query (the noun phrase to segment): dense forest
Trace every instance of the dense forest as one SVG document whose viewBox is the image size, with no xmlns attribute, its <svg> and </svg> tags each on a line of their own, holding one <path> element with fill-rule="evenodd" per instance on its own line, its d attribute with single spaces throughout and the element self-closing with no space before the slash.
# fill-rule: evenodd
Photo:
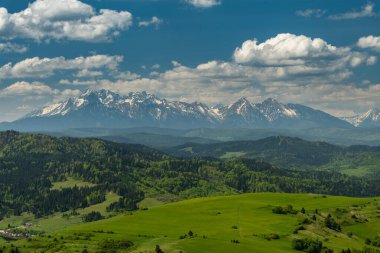
<svg viewBox="0 0 380 253">
<path fill-rule="evenodd" d="M 57 138 L 44 135 L 24 134 L 12 131 L 0 132 L 0 193 L 0 217 L 13 214 L 18 216 L 23 212 L 32 212 L 37 218 L 56 212 L 61 212 L 89 206 L 104 201 L 106 192 L 115 192 L 120 196 L 120 200 L 110 205 L 107 210 L 135 210 L 138 202 L 146 196 L 171 196 L 177 199 L 183 199 L 204 196 L 254 192 L 316 193 L 351 196 L 380 196 L 380 181 L 352 177 L 333 172 L 309 171 L 298 171 L 280 168 L 258 160 L 243 158 L 236 158 L 221 160 L 213 158 L 208 159 L 193 158 L 179 159 L 153 149 L 139 145 L 119 144 L 97 139 L 75 138 Z M 52 183 L 64 181 L 70 176 L 92 183 L 92 186 L 76 187 L 61 189 L 52 189 Z"/>
</svg>

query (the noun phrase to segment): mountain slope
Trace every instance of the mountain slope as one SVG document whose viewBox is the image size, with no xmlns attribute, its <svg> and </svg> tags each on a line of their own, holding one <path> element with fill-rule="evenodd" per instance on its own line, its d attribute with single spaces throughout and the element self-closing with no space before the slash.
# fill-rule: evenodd
<svg viewBox="0 0 380 253">
<path fill-rule="evenodd" d="M 272 98 L 258 104 L 251 104 L 247 99 L 243 98 L 228 106 L 220 106 L 211 108 L 204 104 L 196 102 L 190 103 L 165 100 L 144 92 L 132 92 L 125 96 L 120 95 L 107 90 L 87 91 L 78 97 L 69 99 L 61 103 L 50 105 L 29 114 L 21 119 L 14 122 L 1 124 L 0 129 L 10 129 L 26 131 L 54 131 L 75 128 L 120 128 L 143 127 L 163 127 L 179 129 L 187 129 L 204 127 L 221 128 L 234 128 L 238 127 L 251 128 L 294 128 L 301 129 L 317 127 L 322 128 L 352 128 L 351 124 L 321 111 L 297 104 L 282 104 Z"/>
</svg>

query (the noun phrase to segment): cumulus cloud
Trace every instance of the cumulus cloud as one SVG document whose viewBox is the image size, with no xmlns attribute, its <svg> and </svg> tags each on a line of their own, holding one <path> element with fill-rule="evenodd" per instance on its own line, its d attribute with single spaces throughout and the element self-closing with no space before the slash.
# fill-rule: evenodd
<svg viewBox="0 0 380 253">
<path fill-rule="evenodd" d="M 89 70 L 105 68 L 111 70 L 115 70 L 120 62 L 123 60 L 123 56 L 96 55 L 86 57 L 79 57 L 72 59 L 66 59 L 65 57 L 47 58 L 43 58 L 35 57 L 26 59 L 15 64 L 10 63 L 6 64 L 0 68 L 0 79 L 13 78 L 33 77 L 38 78 L 43 78 L 51 76 L 57 71 L 62 70 L 81 70 L 77 75 L 83 76 L 86 75 L 97 75 L 101 73 Z"/>
<path fill-rule="evenodd" d="M 222 3 L 218 0 L 186 0 L 187 3 L 197 8 L 208 8 L 216 6 L 221 4 Z"/>
<path fill-rule="evenodd" d="M 103 75 L 103 72 L 101 71 L 95 71 L 87 69 L 83 69 L 79 71 L 78 72 L 75 76 L 80 78 L 91 77 L 98 77 Z"/>
<path fill-rule="evenodd" d="M 357 43 L 358 47 L 362 48 L 366 48 L 371 49 L 376 51 L 380 51 L 380 36 L 377 37 L 375 36 L 370 35 L 370 36 L 360 38 Z"/>
<path fill-rule="evenodd" d="M 351 67 L 356 67 L 362 64 L 370 65 L 374 64 L 374 58 L 365 53 L 353 52 L 349 47 L 336 47 L 319 38 L 314 39 L 303 35 L 285 34 L 280 34 L 275 37 L 269 39 L 264 42 L 259 44 L 257 40 L 248 40 L 243 43 L 241 47 L 237 48 L 233 54 L 233 58 L 236 63 L 248 65 L 272 67 L 289 67 L 283 71 L 301 72 L 308 73 L 318 73 L 336 71 L 345 71 Z"/>
<path fill-rule="evenodd" d="M 356 10 L 349 12 L 329 16 L 329 19 L 336 20 L 356 19 L 358 18 L 371 17 L 376 16 L 376 14 L 374 10 L 375 4 L 371 3 L 369 3 L 364 6 L 363 6 L 361 10 Z"/>
<path fill-rule="evenodd" d="M 17 13 L 9 13 L 6 8 L 0 8 L 0 37 L 4 39 L 12 39 L 19 38 L 30 39 L 38 41 L 61 40 L 72 40 L 96 42 L 103 41 L 109 41 L 120 33 L 120 31 L 127 30 L 132 24 L 132 13 L 125 11 L 117 11 L 106 9 L 101 9 L 98 13 L 93 7 L 78 0 L 37 0 L 29 5 L 28 8 Z"/>
<path fill-rule="evenodd" d="M 163 22 L 163 20 L 158 18 L 159 17 L 153 16 L 150 20 L 144 21 L 140 21 L 138 24 L 139 27 L 142 27 L 155 26 L 156 29 L 160 28 L 159 27 Z"/>
<path fill-rule="evenodd" d="M 326 10 L 318 9 L 307 9 L 303 10 L 300 10 L 296 11 L 296 15 L 298 16 L 305 17 L 314 17 L 319 18 L 325 15 L 327 11 Z"/>
<path fill-rule="evenodd" d="M 6 42 L 8 43 L 0 43 L 0 53 L 25 53 L 28 49 L 28 47 L 22 45 Z"/>
<path fill-rule="evenodd" d="M 20 81 L 22 82 L 17 82 L 7 87 L 2 90 L 0 90 L 0 96 L 4 97 L 7 96 L 19 96 L 34 95 L 38 96 L 45 95 L 50 95 L 55 93 L 53 89 L 48 86 L 44 84 L 39 82 L 35 82 L 29 83 L 30 82 Z"/>
<path fill-rule="evenodd" d="M 48 95 L 51 99 L 52 94 L 53 96 L 53 100 L 59 100 L 77 95 L 81 92 L 78 90 L 73 90 L 67 89 L 61 90 L 55 89 L 41 82 L 33 82 L 19 81 L 21 82 L 16 82 L 1 90 L 0 91 L 0 97 L 17 97 L 15 96 L 21 97 L 25 99 L 38 99 L 38 98 L 42 99 L 47 97 Z"/>
</svg>

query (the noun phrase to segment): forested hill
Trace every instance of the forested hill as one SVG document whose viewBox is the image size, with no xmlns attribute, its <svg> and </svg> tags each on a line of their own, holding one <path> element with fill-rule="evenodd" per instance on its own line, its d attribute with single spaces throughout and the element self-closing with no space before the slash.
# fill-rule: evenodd
<svg viewBox="0 0 380 253">
<path fill-rule="evenodd" d="M 380 196 L 380 182 L 357 178 L 329 172 L 297 172 L 275 167 L 267 163 L 250 159 L 207 160 L 194 158 L 188 159 L 177 159 L 145 146 L 120 144 L 94 139 L 56 138 L 43 135 L 25 134 L 10 131 L 0 133 L 0 193 L 0 218 L 8 214 L 20 214 L 27 211 L 39 216 L 76 209 L 103 202 L 107 192 L 114 192 L 120 196 L 120 200 L 110 205 L 108 210 L 132 210 L 136 208 L 136 204 L 146 196 L 163 197 L 170 196 L 173 200 L 204 196 L 251 192 L 269 191 L 273 192 L 316 193 L 352 196 Z M 75 178 L 88 184 L 84 186 L 59 189 L 52 188 L 53 183 L 67 180 L 67 178 Z"/>
<path fill-rule="evenodd" d="M 175 147 L 166 149 L 167 152 L 179 157 L 210 157 L 225 158 L 238 157 L 251 158 L 263 160 L 280 167 L 290 169 L 320 169 L 333 170 L 356 169 L 354 168 L 362 169 L 369 168 L 365 171 L 372 176 L 380 175 L 380 171 L 378 165 L 380 162 L 380 147 L 362 146 L 347 146 L 349 147 L 335 145 L 324 142 L 313 142 L 304 140 L 299 138 L 282 136 L 275 136 L 253 141 L 236 141 L 206 144 L 192 143 L 185 144 Z"/>
</svg>

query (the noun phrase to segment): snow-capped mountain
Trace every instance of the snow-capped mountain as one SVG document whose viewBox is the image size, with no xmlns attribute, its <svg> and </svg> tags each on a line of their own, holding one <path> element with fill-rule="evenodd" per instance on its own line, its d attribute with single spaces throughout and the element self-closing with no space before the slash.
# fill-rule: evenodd
<svg viewBox="0 0 380 253">
<path fill-rule="evenodd" d="M 357 127 L 380 127 L 380 110 L 375 108 L 373 108 L 368 111 L 364 113 L 352 117 L 348 117 L 342 118 L 353 125 Z"/>
<path fill-rule="evenodd" d="M 169 101 L 144 92 L 132 92 L 127 95 L 121 95 L 107 90 L 93 91 L 89 90 L 75 98 L 71 98 L 63 102 L 50 105 L 29 114 L 17 121 L 2 125 L 1 129 L 11 129 L 33 131 L 49 131 L 73 128 L 121 128 L 149 126 L 154 127 L 179 128 L 198 128 L 203 127 L 234 128 L 238 127 L 251 128 L 286 128 L 339 127 L 348 128 L 353 126 L 348 123 L 321 111 L 297 104 L 283 104 L 273 99 L 269 99 L 257 104 L 250 103 L 247 99 L 243 98 L 228 106 L 220 105 L 211 108 L 204 104 L 196 102 L 190 103 L 175 101 Z"/>
</svg>

